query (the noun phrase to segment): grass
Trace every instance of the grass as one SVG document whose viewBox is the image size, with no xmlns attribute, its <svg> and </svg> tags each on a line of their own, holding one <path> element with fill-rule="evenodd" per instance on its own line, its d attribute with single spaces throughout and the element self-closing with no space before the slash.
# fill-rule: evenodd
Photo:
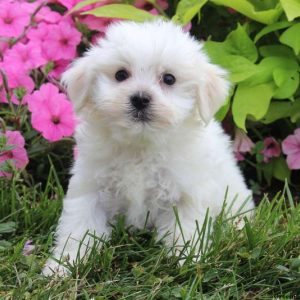
<svg viewBox="0 0 300 300">
<path fill-rule="evenodd" d="M 210 232 L 211 243 L 202 245 L 203 254 L 198 262 L 194 264 L 192 254 L 187 256 L 184 263 L 181 257 L 172 256 L 161 242 L 156 242 L 154 231 L 127 229 L 121 216 L 113 227 L 112 239 L 104 241 L 95 236 L 96 243 L 103 243 L 101 250 L 93 247 L 89 258 L 85 263 L 78 261 L 75 266 L 69 266 L 72 274 L 69 278 L 46 278 L 40 275 L 41 269 L 48 256 L 53 239 L 53 233 L 60 213 L 63 191 L 53 170 L 44 189 L 40 186 L 28 187 L 18 178 L 10 182 L 0 181 L 0 299 L 215 299 L 300 299 L 300 206 L 295 206 L 287 187 L 271 201 L 263 199 L 256 211 L 255 219 L 245 220 L 245 227 L 239 230 L 233 226 L 233 220 L 226 220 L 222 214 L 215 222 L 208 218 L 205 226 L 206 232 Z M 24 244 L 27 239 L 33 239 L 35 251 L 27 257 L 22 254 Z"/>
</svg>

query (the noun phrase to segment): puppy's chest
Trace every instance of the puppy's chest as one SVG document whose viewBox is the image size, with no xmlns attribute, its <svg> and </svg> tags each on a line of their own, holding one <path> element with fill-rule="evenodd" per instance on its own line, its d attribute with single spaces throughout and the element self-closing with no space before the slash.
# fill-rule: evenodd
<svg viewBox="0 0 300 300">
<path fill-rule="evenodd" d="M 128 215 L 128 211 L 132 214 L 150 211 L 153 215 L 158 214 L 158 209 L 168 209 L 174 202 L 178 201 L 180 193 L 174 181 L 173 177 L 164 161 L 156 157 L 150 156 L 145 157 L 131 158 L 124 159 L 124 157 L 117 158 L 113 161 L 97 174 L 97 179 L 101 190 L 110 197 L 109 203 L 114 207 L 118 207 L 120 211 Z"/>
</svg>

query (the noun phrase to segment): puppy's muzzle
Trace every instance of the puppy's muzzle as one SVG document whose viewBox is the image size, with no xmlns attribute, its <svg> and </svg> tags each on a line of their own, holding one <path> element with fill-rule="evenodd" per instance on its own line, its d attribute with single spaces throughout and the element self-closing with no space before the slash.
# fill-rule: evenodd
<svg viewBox="0 0 300 300">
<path fill-rule="evenodd" d="M 130 102 L 131 104 L 136 110 L 141 111 L 147 109 L 148 106 L 150 105 L 151 99 L 150 95 L 147 94 L 143 92 L 140 92 L 135 94 L 130 97 Z"/>
</svg>

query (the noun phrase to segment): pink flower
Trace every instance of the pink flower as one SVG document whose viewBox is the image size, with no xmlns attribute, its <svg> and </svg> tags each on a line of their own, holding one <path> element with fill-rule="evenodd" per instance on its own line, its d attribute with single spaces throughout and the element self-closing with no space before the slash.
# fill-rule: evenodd
<svg viewBox="0 0 300 300">
<path fill-rule="evenodd" d="M 27 37 L 33 46 L 33 42 L 34 43 L 38 45 L 41 45 L 42 42 L 46 40 L 48 34 L 52 27 L 48 24 L 44 22 L 40 22 L 36 27 L 31 27 L 29 31 L 27 33 Z"/>
<path fill-rule="evenodd" d="M 52 25 L 50 30 L 51 34 L 49 34 L 43 43 L 42 49 L 45 53 L 46 57 L 52 61 L 59 60 L 67 60 L 72 59 L 76 57 L 76 46 L 80 43 L 81 39 L 81 35 L 70 23 L 66 21 L 62 21 L 57 25 Z"/>
<path fill-rule="evenodd" d="M 0 59 L 2 55 L 3 56 L 8 47 L 8 43 L 5 41 L 0 40 Z"/>
<path fill-rule="evenodd" d="M 57 1 L 68 9 L 68 10 L 72 8 L 77 4 L 83 0 L 59 0 Z"/>
<path fill-rule="evenodd" d="M 54 68 L 50 71 L 48 75 L 56 79 L 60 79 L 61 74 L 65 71 L 70 63 L 70 61 L 68 60 L 59 60 L 54 62 Z"/>
<path fill-rule="evenodd" d="M 25 94 L 30 93 L 33 91 L 35 85 L 33 80 L 31 78 L 27 73 L 25 69 L 20 65 L 16 67 L 15 65 L 1 64 L 0 69 L 2 69 L 6 75 L 8 83 L 8 88 L 9 86 L 10 90 L 17 89 L 24 89 Z M 3 88 L 0 91 L 0 103 L 6 103 L 8 102 L 5 95 Z M 13 93 L 11 93 L 11 101 L 16 104 L 20 104 L 19 100 L 17 99 Z M 0 87 L 1 89 L 2 82 L 1 77 L 0 80 Z M 26 103 L 23 98 L 22 103 L 22 105 Z"/>
<path fill-rule="evenodd" d="M 8 1 L 1 1 L 0 4 L 0 36 L 7 37 L 16 37 L 20 35 L 23 31 L 25 27 L 29 24 L 30 19 L 30 15 L 24 10 L 20 8 L 20 3 L 16 3 Z"/>
<path fill-rule="evenodd" d="M 26 70 L 29 70 L 37 68 L 47 63 L 46 59 L 42 57 L 40 47 L 33 43 L 33 44 L 29 42 L 28 44 L 24 44 L 20 43 L 16 44 L 13 48 L 6 51 L 6 54 L 4 58 L 4 64 L 10 65 L 16 69 L 20 69 L 20 67 Z"/>
<path fill-rule="evenodd" d="M 6 137 L 6 146 L 14 146 L 14 148 L 10 150 L 0 152 L 0 165 L 7 161 L 8 161 L 17 169 L 21 169 L 25 167 L 28 163 L 29 162 L 28 158 L 27 153 L 24 147 L 25 143 L 25 141 L 23 137 L 19 131 L 6 131 L 3 135 L 3 132 L 1 135 Z M 9 177 L 11 176 L 11 174 L 3 171 L 0 171 L 0 176 Z"/>
<path fill-rule="evenodd" d="M 41 86 L 40 90 L 36 91 L 31 95 L 26 96 L 26 100 L 28 101 L 28 107 L 32 114 L 31 120 L 33 128 L 41 132 L 42 136 L 46 139 L 53 142 L 61 139 L 65 136 L 70 136 L 73 134 L 75 126 L 75 119 L 72 104 L 68 100 L 64 94 L 60 93 L 57 87 L 50 83 L 48 83 Z"/>
<path fill-rule="evenodd" d="M 273 157 L 279 157 L 281 153 L 281 149 L 279 143 L 272 137 L 268 137 L 264 139 L 264 150 L 263 148 L 262 153 L 264 156 L 264 162 L 269 162 L 269 160 Z"/>
<path fill-rule="evenodd" d="M 33 253 L 33 252 L 35 248 L 34 244 L 33 246 L 33 242 L 32 240 L 28 240 L 24 243 L 26 244 L 24 245 L 22 253 L 24 256 L 28 256 Z"/>
<path fill-rule="evenodd" d="M 289 135 L 282 143 L 282 147 L 283 153 L 287 155 L 287 163 L 289 168 L 292 169 L 300 169 L 300 128 L 299 128 L 295 130 L 293 135 Z"/>
<path fill-rule="evenodd" d="M 57 23 L 63 17 L 58 13 L 56 12 L 51 10 L 48 6 L 44 5 L 43 6 L 39 8 L 38 12 L 35 14 L 33 22 L 38 23 L 44 21 L 48 23 Z M 24 11 L 29 15 L 32 15 L 40 5 L 45 4 L 44 1 L 37 0 L 33 2 L 23 2 L 20 9 Z M 51 1 L 46 1 L 49 2 Z"/>
<path fill-rule="evenodd" d="M 237 128 L 235 131 L 235 136 L 233 144 L 233 149 L 235 156 L 238 161 L 240 161 L 244 160 L 244 154 L 251 151 L 251 150 L 254 146 L 254 144 L 252 141 L 243 130 Z"/>
<path fill-rule="evenodd" d="M 88 15 L 80 17 L 80 22 L 86 25 L 87 25 L 90 30 L 96 30 L 100 32 L 105 33 L 108 25 L 114 21 L 115 21 L 115 19 L 107 18 L 99 18 L 91 15 Z"/>
</svg>

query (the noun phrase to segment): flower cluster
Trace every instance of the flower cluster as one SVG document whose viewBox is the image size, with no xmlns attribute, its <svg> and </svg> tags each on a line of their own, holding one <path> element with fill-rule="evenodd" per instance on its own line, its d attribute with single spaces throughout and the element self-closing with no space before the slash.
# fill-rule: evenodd
<svg viewBox="0 0 300 300">
<path fill-rule="evenodd" d="M 244 131 L 240 129 L 236 129 L 235 136 L 233 144 L 233 148 L 235 156 L 238 161 L 242 161 L 245 160 L 245 156 L 248 152 L 253 154 L 258 151 L 262 158 L 261 160 L 265 163 L 269 163 L 273 158 L 278 158 L 282 153 L 286 155 L 286 161 L 287 165 L 290 170 L 300 170 L 300 128 L 295 130 L 293 135 L 290 135 L 283 140 L 281 144 L 272 136 L 266 137 L 261 144 L 261 147 L 256 147 L 252 140 L 250 139 Z"/>
<path fill-rule="evenodd" d="M 59 83 L 60 77 L 74 58 L 78 57 L 83 50 L 92 42 L 105 35 L 106 27 L 115 20 L 108 18 L 98 18 L 92 15 L 81 15 L 80 13 L 97 7 L 118 2 L 113 0 L 105 0 L 86 6 L 71 14 L 69 12 L 82 0 L 10 0 L 0 1 L 0 108 L 7 111 L 0 123 L 0 137 L 4 138 L 5 144 L 0 145 L 0 176 L 12 176 L 12 169 L 23 169 L 29 162 L 26 148 L 33 148 L 42 149 L 40 141 L 56 142 L 73 135 L 76 123 L 72 106 Z M 155 15 L 159 14 L 159 11 L 144 0 L 136 0 L 135 7 L 146 10 Z M 157 0 L 157 7 L 161 10 L 167 9 L 169 3 L 165 0 Z"/>
</svg>

